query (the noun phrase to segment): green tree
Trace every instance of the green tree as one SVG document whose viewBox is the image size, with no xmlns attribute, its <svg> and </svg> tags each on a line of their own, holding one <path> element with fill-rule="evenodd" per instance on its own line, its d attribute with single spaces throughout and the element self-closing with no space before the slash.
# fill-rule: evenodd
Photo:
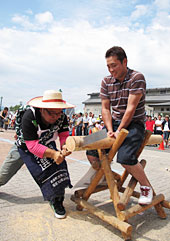
<svg viewBox="0 0 170 241">
<path fill-rule="evenodd" d="M 16 105 L 14 106 L 10 106 L 9 110 L 10 108 L 10 111 L 14 111 L 14 112 L 19 109 L 20 105 Z"/>
</svg>

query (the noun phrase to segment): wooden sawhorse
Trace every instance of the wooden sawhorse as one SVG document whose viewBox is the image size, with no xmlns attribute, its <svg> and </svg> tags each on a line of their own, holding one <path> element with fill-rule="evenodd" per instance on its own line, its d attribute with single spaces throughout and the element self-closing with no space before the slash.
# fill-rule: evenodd
<svg viewBox="0 0 170 241">
<path fill-rule="evenodd" d="M 164 200 L 164 195 L 162 194 L 156 195 L 153 189 L 154 196 L 152 203 L 148 205 L 140 205 L 138 204 L 134 205 L 128 209 L 126 209 L 126 205 L 127 205 L 131 196 L 139 198 L 140 193 L 134 190 L 138 181 L 132 176 L 126 188 L 123 187 L 124 182 L 128 176 L 128 172 L 125 170 L 123 174 L 121 175 L 111 170 L 111 166 L 110 165 L 117 151 L 123 142 L 127 135 L 129 131 L 122 129 L 111 148 L 107 155 L 104 150 L 98 149 L 99 157 L 101 161 L 101 168 L 97 171 L 88 188 L 75 191 L 74 195 L 72 195 L 71 200 L 77 204 L 77 210 L 81 210 L 84 208 L 104 221 L 110 224 L 121 231 L 122 235 L 125 240 L 131 239 L 132 231 L 132 225 L 127 223 L 128 219 L 154 206 L 155 209 L 159 216 L 164 219 L 166 216 L 163 207 L 170 208 L 170 203 Z M 106 189 L 109 189 L 114 208 L 116 213 L 116 217 L 96 207 L 88 202 L 89 197 L 94 193 L 99 192 Z M 137 154 L 138 158 L 143 149 L 151 136 L 151 132 L 146 131 L 144 140 Z M 99 182 L 104 174 L 107 184 L 106 186 L 102 186 L 98 185 Z M 141 160 L 141 164 L 144 168 L 146 164 L 146 160 Z M 123 193 L 120 197 L 119 192 Z"/>
</svg>

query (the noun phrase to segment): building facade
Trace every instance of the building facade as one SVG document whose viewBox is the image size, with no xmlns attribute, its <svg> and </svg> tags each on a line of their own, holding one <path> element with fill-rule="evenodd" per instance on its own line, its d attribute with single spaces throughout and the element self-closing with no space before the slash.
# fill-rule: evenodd
<svg viewBox="0 0 170 241">
<path fill-rule="evenodd" d="M 157 117 L 159 113 L 160 114 L 163 116 L 167 115 L 166 114 L 170 115 L 170 88 L 155 88 L 151 89 L 147 89 L 146 92 L 146 102 L 145 106 L 146 112 L 147 115 L 151 115 L 153 117 Z M 100 115 L 101 113 L 101 100 L 99 94 L 99 92 L 94 93 L 88 94 L 89 98 L 85 101 L 83 102 L 84 106 L 84 112 L 93 112 L 96 117 Z"/>
</svg>

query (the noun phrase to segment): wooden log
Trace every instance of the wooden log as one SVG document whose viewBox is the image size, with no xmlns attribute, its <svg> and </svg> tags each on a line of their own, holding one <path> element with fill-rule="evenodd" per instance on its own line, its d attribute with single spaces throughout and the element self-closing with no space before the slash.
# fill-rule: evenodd
<svg viewBox="0 0 170 241">
<path fill-rule="evenodd" d="M 95 193 L 108 189 L 108 185 L 107 184 L 105 185 L 98 185 L 94 191 L 91 193 Z M 78 198 L 83 196 L 84 192 L 88 189 L 87 188 L 83 188 L 85 189 L 76 190 L 74 194 L 76 198 L 77 197 Z"/>
<path fill-rule="evenodd" d="M 98 141 L 96 141 L 90 144 L 86 145 L 84 145 L 84 140 L 85 136 L 69 136 L 66 140 L 66 146 L 68 150 L 69 151 L 73 152 L 73 151 L 90 150 L 101 149 L 105 149 L 110 148 L 113 144 L 115 140 L 115 138 L 110 138 L 108 137 Z"/>
<path fill-rule="evenodd" d="M 133 190 L 132 196 L 136 198 L 139 198 L 140 196 L 140 192 L 134 191 Z M 126 188 L 125 187 L 121 187 L 118 189 L 120 193 L 121 191 L 123 194 Z"/>
<path fill-rule="evenodd" d="M 161 144 L 161 143 L 163 139 L 161 135 L 151 135 L 149 139 L 146 144 L 146 145 L 150 145 Z"/>
<path fill-rule="evenodd" d="M 68 150 L 69 151 L 73 152 L 74 151 L 89 150 L 100 149 L 104 149 L 111 148 L 114 142 L 115 142 L 115 138 L 112 138 L 108 137 L 94 142 L 90 144 L 84 145 L 84 138 L 87 136 L 69 136 L 66 140 L 66 146 Z M 151 135 L 148 140 L 147 139 L 144 145 L 149 145 L 160 144 L 162 141 L 162 136 L 160 135 Z M 123 129 L 125 136 L 128 132 L 127 130 Z M 110 154 L 111 156 L 111 153 Z"/>
<path fill-rule="evenodd" d="M 162 203 L 159 203 L 154 206 L 154 207 L 156 211 L 160 218 L 165 219 L 166 218 L 166 214 L 164 210 L 162 205 L 160 204 Z"/>
<path fill-rule="evenodd" d="M 81 146 L 83 145 L 84 141 L 84 136 L 69 136 L 68 138 L 67 136 L 66 143 L 67 150 L 72 152 L 73 151 L 81 150 Z"/>
<path fill-rule="evenodd" d="M 131 197 L 134 190 L 136 186 L 137 182 L 137 180 L 133 177 L 132 176 L 124 192 L 120 198 L 119 203 L 118 201 L 117 208 L 118 206 L 119 210 L 123 211 L 121 210 L 125 210 L 126 205 L 127 205 L 130 198 Z M 141 162 L 140 162 L 143 167 L 144 168 L 146 164 L 146 161 L 145 160 L 141 160 Z"/>
<path fill-rule="evenodd" d="M 112 200 L 115 208 L 116 214 L 119 217 L 117 218 L 121 218 L 121 214 L 119 208 L 118 210 L 117 205 L 118 203 L 120 198 L 119 195 L 117 185 L 117 183 L 115 179 L 109 163 L 108 160 L 107 156 L 105 154 L 102 158 L 102 165 L 106 179 L 109 189 L 111 197 Z"/>
<path fill-rule="evenodd" d="M 144 148 L 146 144 L 149 140 L 152 133 L 151 131 L 147 130 L 146 129 L 144 139 L 138 151 L 137 152 L 137 159 L 139 157 Z"/>
<path fill-rule="evenodd" d="M 111 214 L 104 211 L 92 205 L 86 201 L 82 199 L 76 198 L 72 196 L 72 201 L 76 202 L 77 204 L 82 206 L 82 207 L 86 209 L 91 213 L 98 217 L 102 220 L 110 224 L 114 227 L 118 229 L 122 232 L 127 234 L 129 237 L 129 238 L 131 237 L 132 227 L 131 225 L 127 223 L 122 221 L 115 217 Z"/>
<path fill-rule="evenodd" d="M 161 205 L 166 208 L 170 209 L 170 202 L 165 200 L 164 199 L 162 203 L 161 201 Z"/>
<path fill-rule="evenodd" d="M 135 205 L 127 210 L 125 211 L 120 212 L 123 214 L 124 214 L 125 219 L 124 220 L 124 221 L 127 220 L 132 217 L 139 213 L 144 211 L 158 204 L 164 200 L 164 195 L 162 194 L 158 194 L 160 195 L 154 196 L 152 203 L 148 205 L 138 205 L 140 204 Z"/>
<path fill-rule="evenodd" d="M 122 144 L 129 132 L 125 129 L 121 129 L 121 130 L 113 145 L 112 146 L 112 147 L 109 152 L 108 155 L 109 162 L 113 161 L 112 160 L 119 148 Z"/>
</svg>

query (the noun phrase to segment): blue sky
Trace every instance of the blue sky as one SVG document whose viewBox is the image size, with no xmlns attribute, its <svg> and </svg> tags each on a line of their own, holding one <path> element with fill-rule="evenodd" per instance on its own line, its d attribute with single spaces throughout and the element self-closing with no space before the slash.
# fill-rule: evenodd
<svg viewBox="0 0 170 241">
<path fill-rule="evenodd" d="M 42 95 L 45 90 L 50 89 L 62 89 L 64 98 L 77 106 L 77 111 L 83 110 L 82 102 L 88 98 L 87 94 L 99 91 L 102 78 L 108 74 L 104 57 L 106 50 L 115 45 L 122 46 L 126 51 L 128 58 L 128 66 L 141 72 L 145 75 L 147 83 L 147 88 L 170 87 L 170 73 L 169 69 L 170 57 L 170 50 L 169 46 L 170 36 L 170 0 L 148 0 L 143 1 L 139 0 L 57 0 L 7 0 L 1 1 L 0 16 L 0 96 L 3 96 L 3 105 L 8 106 L 17 104 L 21 101 L 24 103 L 33 97 Z"/>
</svg>

